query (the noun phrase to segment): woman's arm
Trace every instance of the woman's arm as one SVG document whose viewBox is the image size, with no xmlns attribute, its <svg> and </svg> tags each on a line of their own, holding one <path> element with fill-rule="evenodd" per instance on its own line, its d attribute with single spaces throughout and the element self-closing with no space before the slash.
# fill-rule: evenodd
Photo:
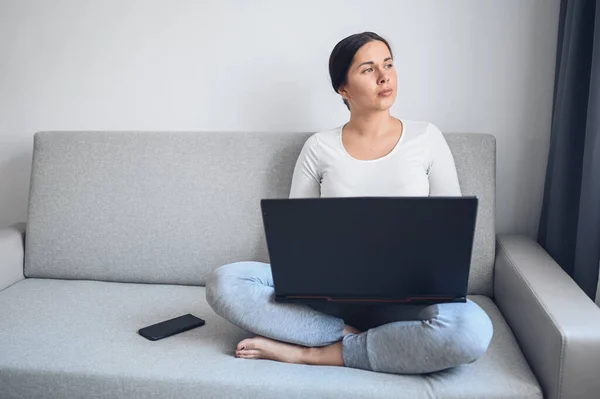
<svg viewBox="0 0 600 399">
<path fill-rule="evenodd" d="M 289 198 L 309 198 L 320 197 L 320 181 L 321 181 L 318 164 L 318 140 L 316 134 L 308 138 L 303 147 L 296 162 L 291 185 Z"/>
<path fill-rule="evenodd" d="M 428 128 L 428 132 L 431 155 L 428 171 L 428 175 L 430 187 L 430 196 L 462 196 L 457 172 L 454 159 L 450 149 L 441 131 L 435 125 L 430 124 Z"/>
</svg>

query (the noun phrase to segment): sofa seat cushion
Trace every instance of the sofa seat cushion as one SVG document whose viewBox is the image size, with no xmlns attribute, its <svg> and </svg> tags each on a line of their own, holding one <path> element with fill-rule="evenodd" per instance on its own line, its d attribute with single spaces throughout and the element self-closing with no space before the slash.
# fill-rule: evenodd
<svg viewBox="0 0 600 399">
<path fill-rule="evenodd" d="M 499 311 L 489 298 L 481 296 L 470 297 L 486 310 L 493 320 L 495 331 L 489 351 L 477 362 L 438 373 L 420 376 L 393 375 L 340 367 L 293 365 L 263 360 L 245 360 L 234 358 L 233 349 L 238 341 L 250 335 L 215 315 L 205 301 L 203 287 L 28 278 L 0 292 L 0 398 L 69 398 L 88 397 L 133 398 L 304 398 L 308 397 L 337 398 L 542 398 L 541 390 L 518 347 L 514 337 Z M 186 313 L 191 313 L 207 320 L 205 326 L 159 341 L 149 341 L 136 334 L 139 328 Z"/>
</svg>

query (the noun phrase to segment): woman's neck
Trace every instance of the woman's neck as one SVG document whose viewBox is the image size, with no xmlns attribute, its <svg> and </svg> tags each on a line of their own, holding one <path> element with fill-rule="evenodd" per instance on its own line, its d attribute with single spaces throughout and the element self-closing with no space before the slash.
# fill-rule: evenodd
<svg viewBox="0 0 600 399">
<path fill-rule="evenodd" d="M 346 129 L 351 131 L 361 136 L 370 136 L 375 137 L 388 133 L 390 128 L 395 121 L 388 110 L 385 111 L 365 114 L 360 114 L 352 111 L 349 123 L 346 125 Z"/>
</svg>

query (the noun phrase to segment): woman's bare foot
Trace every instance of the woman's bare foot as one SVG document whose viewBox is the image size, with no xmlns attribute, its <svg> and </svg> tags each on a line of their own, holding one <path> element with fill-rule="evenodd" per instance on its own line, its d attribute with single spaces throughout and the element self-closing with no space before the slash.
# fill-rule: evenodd
<svg viewBox="0 0 600 399">
<path fill-rule="evenodd" d="M 263 337 L 256 337 L 241 341 L 237 346 L 235 354 L 238 358 L 249 359 L 262 359 L 278 361 L 288 363 L 319 365 L 343 366 L 342 346 L 341 342 L 336 343 L 325 347 L 311 348 L 281 342 Z"/>
<path fill-rule="evenodd" d="M 345 336 L 351 334 L 360 334 L 360 331 L 355 328 L 348 325 L 346 325 L 344 326 L 343 335 Z"/>
<path fill-rule="evenodd" d="M 273 340 L 263 337 L 256 337 L 241 341 L 237 346 L 236 351 L 236 356 L 240 358 L 249 359 L 263 359 L 272 360 L 289 363 L 305 363 L 305 359 L 309 348 L 304 347 Z"/>
<path fill-rule="evenodd" d="M 323 347 L 311 348 L 282 342 L 259 336 L 258 337 L 242 340 L 236 347 L 236 357 L 247 359 L 262 359 L 278 361 L 287 363 L 333 365 L 343 366 L 342 347 L 341 342 Z M 344 325 L 343 336 L 351 334 L 358 334 L 361 332 L 353 327 L 348 325 Z"/>
</svg>

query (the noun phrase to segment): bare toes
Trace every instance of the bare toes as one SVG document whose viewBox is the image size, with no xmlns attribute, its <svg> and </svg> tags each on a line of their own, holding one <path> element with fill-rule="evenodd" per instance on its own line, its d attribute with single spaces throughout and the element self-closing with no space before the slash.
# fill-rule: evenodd
<svg viewBox="0 0 600 399">
<path fill-rule="evenodd" d="M 235 349 L 240 350 L 248 349 L 249 345 L 251 341 L 251 339 L 245 339 L 241 341 L 240 341 Z"/>
<path fill-rule="evenodd" d="M 255 350 L 245 350 L 237 352 L 237 356 L 240 358 L 249 359 L 255 359 L 259 358 L 259 351 Z"/>
</svg>

